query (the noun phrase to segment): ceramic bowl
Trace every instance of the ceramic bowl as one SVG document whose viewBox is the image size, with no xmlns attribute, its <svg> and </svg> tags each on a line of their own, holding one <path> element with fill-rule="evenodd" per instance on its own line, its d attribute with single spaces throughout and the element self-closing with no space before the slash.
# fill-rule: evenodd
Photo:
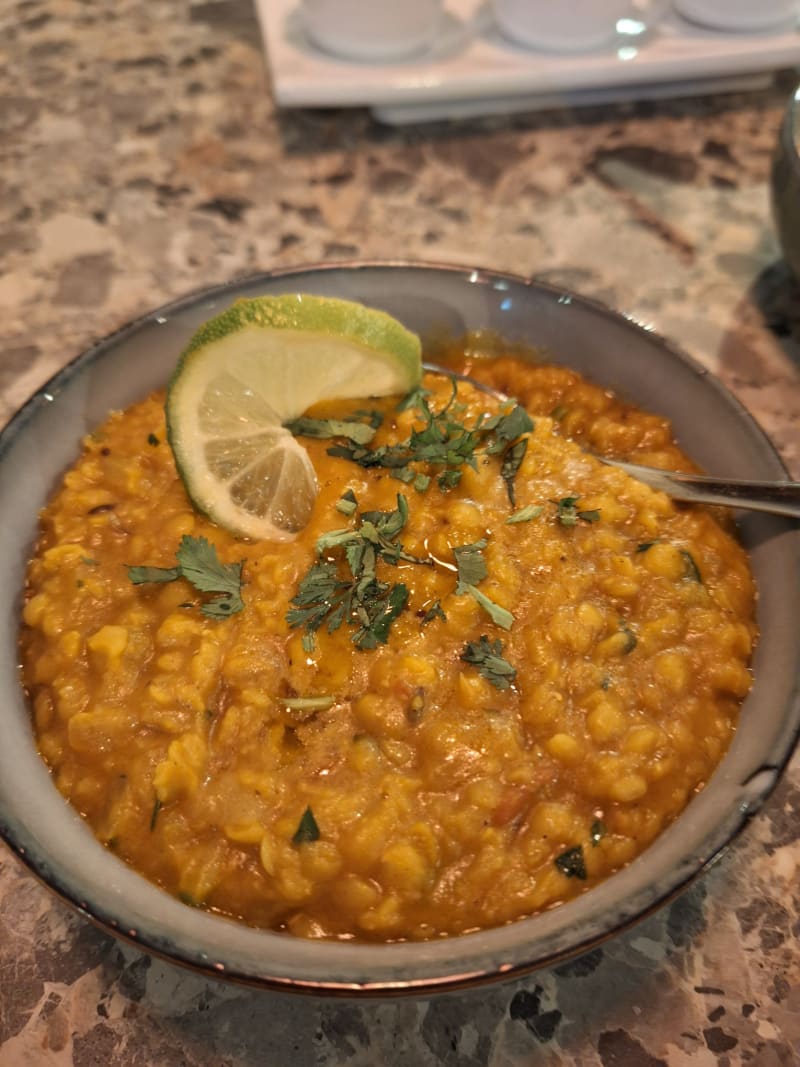
<svg viewBox="0 0 800 1067">
<path fill-rule="evenodd" d="M 754 661 L 755 685 L 746 702 L 734 743 L 704 791 L 641 857 L 597 887 L 561 907 L 500 928 L 432 942 L 379 945 L 317 942 L 250 928 L 185 906 L 140 877 L 95 841 L 88 827 L 59 795 L 35 749 L 29 713 L 20 688 L 16 647 L 24 569 L 36 535 L 37 513 L 63 469 L 75 459 L 81 437 L 108 414 L 164 384 L 183 345 L 198 325 L 239 297 L 298 290 L 355 299 L 388 311 L 422 334 L 486 328 L 541 346 L 555 362 L 564 363 L 647 408 L 671 416 L 682 447 L 710 472 L 747 478 L 780 479 L 787 475 L 775 451 L 749 415 L 706 370 L 650 332 L 599 305 L 558 289 L 483 270 L 395 264 L 352 264 L 266 274 L 192 296 L 149 314 L 80 356 L 29 401 L 0 436 L 0 581 L 6 593 L 0 613 L 0 834 L 41 880 L 103 927 L 146 950 L 214 974 L 274 988 L 348 994 L 427 992 L 516 975 L 584 950 L 663 904 L 708 866 L 760 806 L 790 754 L 800 723 L 797 687 L 800 652 L 800 598 L 786 594 L 800 576 L 800 535 L 788 520 L 751 514 L 741 521 L 741 535 L 750 552 L 759 590 L 760 641 Z"/>
</svg>

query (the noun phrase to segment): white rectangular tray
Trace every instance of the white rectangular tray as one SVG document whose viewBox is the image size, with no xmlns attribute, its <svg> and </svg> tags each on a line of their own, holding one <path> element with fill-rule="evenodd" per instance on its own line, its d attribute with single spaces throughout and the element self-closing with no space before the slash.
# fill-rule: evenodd
<svg viewBox="0 0 800 1067">
<path fill-rule="evenodd" d="M 276 102 L 282 107 L 325 107 L 366 106 L 375 109 L 376 116 L 387 122 L 408 122 L 481 113 L 671 95 L 683 95 L 763 84 L 771 72 L 800 65 L 800 35 L 796 27 L 764 34 L 722 33 L 697 27 L 670 13 L 637 44 L 622 39 L 614 48 L 590 54 L 568 55 L 537 52 L 509 42 L 493 24 L 488 7 L 473 0 L 447 0 L 446 28 L 432 49 L 414 59 L 390 63 L 359 63 L 328 56 L 306 40 L 298 0 L 257 0 Z"/>
</svg>

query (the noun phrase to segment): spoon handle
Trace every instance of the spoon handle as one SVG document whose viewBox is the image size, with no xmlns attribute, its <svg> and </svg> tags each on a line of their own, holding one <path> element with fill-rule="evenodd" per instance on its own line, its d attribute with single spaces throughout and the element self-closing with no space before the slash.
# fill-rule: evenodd
<svg viewBox="0 0 800 1067">
<path fill-rule="evenodd" d="M 605 464 L 617 467 L 653 488 L 664 492 L 676 499 L 701 503 L 734 507 L 800 518 L 800 483 L 790 482 L 770 482 L 728 479 L 682 472 L 672 472 L 597 456 Z"/>
</svg>

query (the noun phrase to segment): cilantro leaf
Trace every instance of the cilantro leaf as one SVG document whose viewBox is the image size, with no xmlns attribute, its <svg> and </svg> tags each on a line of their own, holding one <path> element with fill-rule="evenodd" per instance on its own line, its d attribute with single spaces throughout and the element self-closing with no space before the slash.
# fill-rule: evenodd
<svg viewBox="0 0 800 1067">
<path fill-rule="evenodd" d="M 464 590 L 472 596 L 476 601 L 489 615 L 495 624 L 506 630 L 510 630 L 513 624 L 514 618 L 511 612 L 497 604 L 473 585 L 467 585 Z"/>
<path fill-rule="evenodd" d="M 340 498 L 336 505 L 336 510 L 348 517 L 354 514 L 357 509 L 358 505 L 357 499 L 352 489 L 348 489 Z"/>
<path fill-rule="evenodd" d="M 148 583 L 165 583 L 173 581 L 181 576 L 180 568 L 166 568 L 147 566 L 130 566 L 128 569 L 128 576 L 130 581 L 135 585 Z"/>
<path fill-rule="evenodd" d="M 475 585 L 488 576 L 488 572 L 483 550 L 488 546 L 485 538 L 473 543 L 455 547 L 453 551 L 456 562 L 458 579 L 456 589 L 456 594 L 461 594 L 465 592 L 467 587 Z"/>
<path fill-rule="evenodd" d="M 202 536 L 198 538 L 184 535 L 176 553 L 182 577 L 186 578 L 198 591 L 223 594 L 202 605 L 201 610 L 204 614 L 214 617 L 225 617 L 242 610 L 244 605 L 241 596 L 241 581 L 243 562 L 224 564 L 219 560 L 215 546 Z"/>
<path fill-rule="evenodd" d="M 514 524 L 528 522 L 538 518 L 542 513 L 544 509 L 543 505 L 528 505 L 521 508 L 513 513 L 505 519 L 505 524 Z"/>
<path fill-rule="evenodd" d="M 502 642 L 498 639 L 491 643 L 486 635 L 482 635 L 478 641 L 468 643 L 461 655 L 461 659 L 468 663 L 477 666 L 479 673 L 497 688 L 503 690 L 509 688 L 516 678 L 516 669 L 502 657 Z"/>
<path fill-rule="evenodd" d="M 408 502 L 402 494 L 397 495 L 397 509 L 385 512 L 375 511 L 362 513 L 355 529 L 331 531 L 317 539 L 316 549 L 319 556 L 325 553 L 340 557 L 318 560 L 303 577 L 286 616 L 290 628 L 305 628 L 303 644 L 306 651 L 314 651 L 314 633 L 324 624 L 331 633 L 344 623 L 357 629 L 352 639 L 359 649 L 370 649 L 387 641 L 391 625 L 406 606 L 409 594 L 406 586 L 400 582 L 392 585 L 378 579 L 376 566 L 379 559 L 394 566 L 399 560 L 430 565 L 432 560 L 420 559 L 406 552 L 396 538 L 405 526 L 408 515 Z"/>
<path fill-rule="evenodd" d="M 576 526 L 579 520 L 588 523 L 593 523 L 600 520 L 600 509 L 578 510 L 579 495 L 571 495 L 550 502 L 556 505 L 557 511 L 557 518 L 561 525 L 572 527 Z"/>
<path fill-rule="evenodd" d="M 567 877 L 575 877 L 581 880 L 586 880 L 587 874 L 582 846 L 579 845 L 568 849 L 555 858 L 554 862 L 559 871 Z"/>
<path fill-rule="evenodd" d="M 534 423 L 527 411 L 519 405 L 515 405 L 510 411 L 487 421 L 483 426 L 493 431 L 493 439 L 486 448 L 487 454 L 498 454 L 504 451 L 507 445 L 534 429 Z"/>
<path fill-rule="evenodd" d="M 231 564 L 222 564 L 217 555 L 216 548 L 203 537 L 196 538 L 185 534 L 176 553 L 179 566 L 171 568 L 132 566 L 128 567 L 128 577 L 133 584 L 164 583 L 185 577 L 199 592 L 211 592 L 221 594 L 201 605 L 201 612 L 209 617 L 220 618 L 227 617 L 242 610 L 244 605 L 241 595 L 241 585 L 243 561 Z"/>
<path fill-rule="evenodd" d="M 527 451 L 529 438 L 525 437 L 510 446 L 504 454 L 501 466 L 501 476 L 506 485 L 507 494 L 512 507 L 516 506 L 515 489 L 515 479 Z"/>
<path fill-rule="evenodd" d="M 365 468 L 380 467 L 393 471 L 397 479 L 414 485 L 418 492 L 425 492 L 430 484 L 431 476 L 413 466 L 419 464 L 442 468 L 436 476 L 437 485 L 443 493 L 459 485 L 465 465 L 477 470 L 477 456 L 481 450 L 487 455 L 503 454 L 503 474 L 513 506 L 513 481 L 527 449 L 527 433 L 533 429 L 533 422 L 527 412 L 517 404 L 489 418 L 481 415 L 472 427 L 466 425 L 456 417 L 463 409 L 454 402 L 457 395 L 457 384 L 454 379 L 452 395 L 443 409 L 434 412 L 428 401 L 429 391 L 423 388 L 414 389 L 398 405 L 398 412 L 414 408 L 421 413 L 423 425 L 414 427 L 405 441 L 373 448 L 353 439 L 335 444 L 327 450 L 329 455 L 347 459 Z"/>
<path fill-rule="evenodd" d="M 401 583 L 397 583 L 384 595 L 374 596 L 366 610 L 366 618 L 362 626 L 352 640 L 359 649 L 370 649 L 387 642 L 390 626 L 407 604 L 409 593 L 407 587 Z"/>
<path fill-rule="evenodd" d="M 310 806 L 307 806 L 301 818 L 296 831 L 292 838 L 292 843 L 296 846 L 317 841 L 321 836 L 320 831 Z"/>
<path fill-rule="evenodd" d="M 424 626 L 438 618 L 445 622 L 447 621 L 447 617 L 443 609 L 442 609 L 440 600 L 436 599 L 433 603 L 421 617 L 421 624 Z"/>
<path fill-rule="evenodd" d="M 328 439 L 338 437 L 342 437 L 360 445 L 368 444 L 373 438 L 376 432 L 375 427 L 365 422 L 352 420 L 322 419 L 313 419 L 304 415 L 285 424 L 287 429 L 295 436 L 303 436 L 318 439 Z"/>
</svg>

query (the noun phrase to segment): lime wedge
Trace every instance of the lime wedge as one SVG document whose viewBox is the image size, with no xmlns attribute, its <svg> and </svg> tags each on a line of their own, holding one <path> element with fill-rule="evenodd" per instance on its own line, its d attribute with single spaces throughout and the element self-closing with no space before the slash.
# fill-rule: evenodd
<svg viewBox="0 0 800 1067">
<path fill-rule="evenodd" d="M 421 347 L 419 339 L 388 314 L 350 301 L 300 294 L 243 299 L 199 328 L 183 353 L 168 387 L 166 407 L 167 429 L 178 471 L 196 508 L 236 535 L 259 540 L 288 540 L 307 524 L 318 490 L 317 479 L 307 452 L 283 425 L 316 403 L 328 399 L 352 399 L 408 393 L 421 379 Z"/>
</svg>

